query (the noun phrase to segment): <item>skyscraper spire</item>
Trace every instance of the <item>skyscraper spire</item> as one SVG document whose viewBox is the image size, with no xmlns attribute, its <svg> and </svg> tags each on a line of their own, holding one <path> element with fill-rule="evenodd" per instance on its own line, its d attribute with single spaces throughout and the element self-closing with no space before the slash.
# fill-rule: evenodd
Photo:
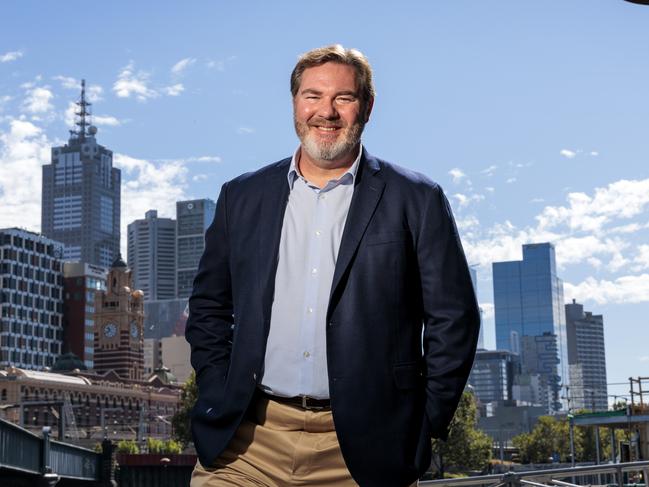
<svg viewBox="0 0 649 487">
<path fill-rule="evenodd" d="M 81 79 L 81 95 L 79 101 L 75 104 L 80 108 L 75 113 L 76 117 L 78 117 L 75 123 L 79 128 L 78 130 L 70 130 L 71 138 L 75 137 L 81 141 L 85 140 L 87 133 L 86 128 L 91 125 L 89 119 L 91 115 L 89 108 L 92 104 L 86 101 L 85 94 L 85 79 Z"/>
</svg>

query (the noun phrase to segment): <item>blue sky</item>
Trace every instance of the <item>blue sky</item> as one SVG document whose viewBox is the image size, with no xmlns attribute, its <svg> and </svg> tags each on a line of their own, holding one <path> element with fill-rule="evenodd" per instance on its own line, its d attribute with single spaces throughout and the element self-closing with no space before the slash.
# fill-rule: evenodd
<svg viewBox="0 0 649 487">
<path fill-rule="evenodd" d="M 649 8 L 618 0 L 486 1 L 345 2 L 152 2 L 26 2 L 3 2 L 0 17 L 0 225 L 40 230 L 40 165 L 49 162 L 49 146 L 65 142 L 80 78 L 87 79 L 99 142 L 115 151 L 115 164 L 123 169 L 122 227 L 151 208 L 172 217 L 176 199 L 217 196 L 221 184 L 236 175 L 289 155 L 298 143 L 293 131 L 288 77 L 298 55 L 311 48 L 335 42 L 362 50 L 373 64 L 378 95 L 363 141 L 371 153 L 429 175 L 443 186 L 453 206 L 469 261 L 478 265 L 479 299 L 486 312 L 486 344 L 493 347 L 491 261 L 520 259 L 522 243 L 554 241 L 567 302 L 574 298 L 605 317 L 609 383 L 626 382 L 629 376 L 649 376 L 649 252 L 647 207 L 649 203 L 649 93 Z M 609 393 L 624 395 L 629 386 L 612 386 Z"/>
</svg>

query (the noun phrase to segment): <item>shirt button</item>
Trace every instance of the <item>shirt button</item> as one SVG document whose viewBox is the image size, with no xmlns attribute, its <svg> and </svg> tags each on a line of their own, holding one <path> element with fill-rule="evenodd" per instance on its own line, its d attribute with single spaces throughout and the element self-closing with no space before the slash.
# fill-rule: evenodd
<svg viewBox="0 0 649 487">
<path fill-rule="evenodd" d="M 303 354 L 304 357 L 307 358 L 311 355 L 310 354 L 308 351 L 305 351 Z"/>
<path fill-rule="evenodd" d="M 310 307 L 307 309 L 308 313 L 313 313 L 313 311 L 314 311 L 312 307 Z"/>
<path fill-rule="evenodd" d="M 315 233 L 316 236 L 320 236 L 321 235 L 321 231 L 320 230 L 316 230 Z"/>
<path fill-rule="evenodd" d="M 311 273 L 315 275 L 316 273 L 317 275 L 318 270 L 317 272 L 317 268 L 312 268 Z"/>
<path fill-rule="evenodd" d="M 321 200 L 324 200 L 326 197 L 326 195 L 322 194 L 321 194 L 317 197 Z"/>
</svg>

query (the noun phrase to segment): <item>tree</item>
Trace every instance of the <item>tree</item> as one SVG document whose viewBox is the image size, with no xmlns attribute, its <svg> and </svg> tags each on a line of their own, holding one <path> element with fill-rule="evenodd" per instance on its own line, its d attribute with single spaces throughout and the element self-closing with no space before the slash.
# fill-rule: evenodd
<svg viewBox="0 0 649 487">
<path fill-rule="evenodd" d="M 190 420 L 191 416 L 191 412 L 197 400 L 198 392 L 195 375 L 193 371 L 183 386 L 181 394 L 181 403 L 179 408 L 172 418 L 171 422 L 173 427 L 173 437 L 182 445 L 183 449 L 192 441 Z"/>
<path fill-rule="evenodd" d="M 570 437 L 568 420 L 564 418 L 559 420 L 553 416 L 540 416 L 531 433 L 524 433 L 513 438 L 512 441 L 514 446 L 519 449 L 520 458 L 523 463 L 550 463 L 556 458 L 566 460 L 570 459 Z M 583 431 L 579 428 L 574 428 L 574 435 L 575 457 L 580 459 L 583 455 Z"/>
<path fill-rule="evenodd" d="M 432 443 L 434 457 L 440 458 L 442 465 L 438 465 L 438 471 L 449 470 L 453 472 L 465 472 L 485 469 L 490 461 L 492 452 L 492 439 L 482 431 L 477 429 L 477 409 L 474 395 L 470 392 L 464 391 L 450 426 L 449 436 L 446 442 L 436 439 Z"/>
</svg>

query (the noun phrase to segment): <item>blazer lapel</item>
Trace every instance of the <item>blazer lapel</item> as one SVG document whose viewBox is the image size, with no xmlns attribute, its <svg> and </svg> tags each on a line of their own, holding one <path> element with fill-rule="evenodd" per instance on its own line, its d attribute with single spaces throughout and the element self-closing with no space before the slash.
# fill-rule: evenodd
<svg viewBox="0 0 649 487">
<path fill-rule="evenodd" d="M 264 323 L 269 322 L 274 288 L 274 282 L 278 261 L 278 254 L 283 220 L 289 194 L 289 188 L 287 177 L 290 158 L 279 162 L 267 179 L 264 185 L 261 206 L 261 211 L 253 225 L 257 225 L 257 247 L 259 288 L 262 296 L 262 300 Z"/>
<path fill-rule="evenodd" d="M 356 185 L 344 229 L 333 277 L 327 314 L 328 320 L 337 289 L 351 262 L 384 190 L 385 182 L 380 176 L 380 167 L 376 159 L 363 150 L 361 162 L 356 180 Z"/>
</svg>

